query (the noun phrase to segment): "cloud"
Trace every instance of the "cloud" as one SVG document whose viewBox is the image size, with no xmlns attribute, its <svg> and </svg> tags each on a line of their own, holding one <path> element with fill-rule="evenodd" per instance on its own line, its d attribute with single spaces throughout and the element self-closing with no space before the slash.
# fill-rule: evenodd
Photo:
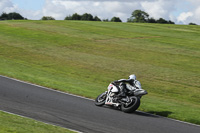
<svg viewBox="0 0 200 133">
<path fill-rule="evenodd" d="M 178 23 L 187 24 L 192 22 L 193 23 L 200 24 L 200 16 L 199 18 L 200 10 L 200 0 L 186 0 L 187 2 L 187 7 L 188 7 L 186 12 L 179 13 L 181 14 L 177 17 L 177 21 Z"/>
<path fill-rule="evenodd" d="M 86 13 L 90 13 L 94 16 L 97 16 L 101 18 L 101 19 L 105 19 L 109 18 L 110 19 L 115 16 L 118 17 L 119 17 L 125 21 L 127 20 L 127 18 L 131 16 L 132 11 L 138 7 L 140 7 L 140 4 L 135 2 L 134 3 L 120 2 L 112 0 L 111 0 L 100 2 L 98 0 L 94 1 L 74 0 L 73 1 L 69 0 L 46 0 L 45 5 L 42 10 L 42 14 L 45 15 L 49 15 L 54 17 L 54 18 L 63 20 L 67 15 L 71 15 L 74 13 L 82 14 Z"/>
<path fill-rule="evenodd" d="M 189 24 L 191 22 L 198 24 L 200 24 L 200 2 L 199 0 L 198 7 L 195 8 L 193 12 L 193 16 L 190 21 L 188 19 Z"/>
<path fill-rule="evenodd" d="M 150 16 L 155 18 L 156 19 L 162 18 L 169 19 L 169 17 L 172 11 L 173 12 L 175 9 L 175 1 L 172 1 L 168 0 L 170 1 L 162 0 L 158 0 L 156 1 L 151 1 L 151 2 L 149 1 L 141 2 L 141 4 L 143 8 Z"/>
<path fill-rule="evenodd" d="M 181 22 L 185 24 L 187 23 L 188 19 L 192 17 L 193 15 L 193 13 L 191 12 L 184 12 L 180 14 L 177 19 L 179 23 L 180 22 Z"/>
<path fill-rule="evenodd" d="M 57 19 L 61 19 L 62 18 L 63 20 L 63 15 L 67 10 L 63 4 L 57 3 L 54 1 L 50 0 L 46 0 L 45 5 L 42 10 L 41 13 L 43 16 L 51 16 Z"/>
<path fill-rule="evenodd" d="M 122 0 L 71 0 L 46 0 L 46 3 L 43 9 L 43 13 L 44 15 L 48 14 L 52 16 L 57 19 L 65 19 L 63 18 L 67 16 L 65 15 L 71 15 L 74 13 L 82 14 L 86 12 L 96 16 L 96 15 L 102 19 L 110 19 L 115 16 L 121 18 L 125 23 L 127 20 L 127 18 L 131 17 L 132 12 L 137 9 L 139 9 L 143 10 L 148 13 L 149 13 L 150 17 L 153 17 L 157 19 L 161 18 L 161 17 L 166 19 L 175 18 L 172 14 L 175 9 L 174 3 L 178 0 Z"/>
<path fill-rule="evenodd" d="M 188 17 L 188 18 L 185 22 L 185 24 L 187 24 L 191 22 L 198 24 L 200 24 L 200 16 L 199 18 L 200 12 L 200 6 L 198 7 L 191 13 L 192 15 Z"/>
<path fill-rule="evenodd" d="M 16 5 L 12 5 L 14 4 L 9 0 L 0 0 L 0 13 L 5 12 L 12 12 L 16 10 L 18 10 Z"/>
<path fill-rule="evenodd" d="M 85 1 L 99 2 L 135 2 L 148 1 L 156 1 L 154 0 L 53 0 L 56 1 L 80 1 L 78 2 L 82 1 L 87 2 Z"/>
</svg>

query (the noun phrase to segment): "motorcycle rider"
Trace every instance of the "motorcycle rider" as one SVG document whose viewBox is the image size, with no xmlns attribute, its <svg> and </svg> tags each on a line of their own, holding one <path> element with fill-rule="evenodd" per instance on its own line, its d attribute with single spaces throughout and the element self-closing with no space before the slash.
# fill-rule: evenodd
<svg viewBox="0 0 200 133">
<path fill-rule="evenodd" d="M 118 88 L 120 93 L 118 95 L 119 98 L 126 97 L 127 90 L 127 86 L 126 83 L 130 84 L 131 86 L 131 88 L 132 86 L 134 90 L 137 89 L 142 89 L 141 86 L 140 82 L 137 80 L 136 81 L 136 76 L 137 75 L 133 74 L 129 76 L 129 79 L 122 79 L 111 82 L 118 87 L 120 88 Z"/>
</svg>

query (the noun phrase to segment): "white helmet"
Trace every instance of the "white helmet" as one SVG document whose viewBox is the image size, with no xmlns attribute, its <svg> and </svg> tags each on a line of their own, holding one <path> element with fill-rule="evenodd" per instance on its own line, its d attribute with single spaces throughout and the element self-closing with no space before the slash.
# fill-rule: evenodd
<svg viewBox="0 0 200 133">
<path fill-rule="evenodd" d="M 136 78 L 135 74 L 133 74 L 129 76 L 129 80 L 130 79 L 136 80 Z"/>
</svg>

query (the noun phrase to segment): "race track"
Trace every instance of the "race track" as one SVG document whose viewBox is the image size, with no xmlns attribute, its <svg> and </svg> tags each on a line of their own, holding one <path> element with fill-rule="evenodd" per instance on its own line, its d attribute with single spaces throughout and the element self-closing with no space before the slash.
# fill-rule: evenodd
<svg viewBox="0 0 200 133">
<path fill-rule="evenodd" d="M 46 88 L 26 83 L 8 78 L 0 76 L 0 110 L 1 110 L 32 118 L 37 120 L 72 129 L 82 132 L 89 133 L 200 133 L 200 126 L 195 125 L 172 120 L 167 118 L 156 116 L 141 112 L 137 112 L 129 114 L 121 112 L 121 111 L 107 107 L 99 107 L 95 106 L 93 100 L 86 99 L 68 94 L 56 91 Z"/>
</svg>

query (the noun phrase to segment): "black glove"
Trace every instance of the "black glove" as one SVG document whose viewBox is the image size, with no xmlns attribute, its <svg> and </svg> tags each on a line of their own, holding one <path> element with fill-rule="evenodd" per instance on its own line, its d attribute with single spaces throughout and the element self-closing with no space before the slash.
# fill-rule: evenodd
<svg viewBox="0 0 200 133">
<path fill-rule="evenodd" d="M 120 82 L 118 80 L 111 82 L 115 84 L 118 83 Z"/>
</svg>

